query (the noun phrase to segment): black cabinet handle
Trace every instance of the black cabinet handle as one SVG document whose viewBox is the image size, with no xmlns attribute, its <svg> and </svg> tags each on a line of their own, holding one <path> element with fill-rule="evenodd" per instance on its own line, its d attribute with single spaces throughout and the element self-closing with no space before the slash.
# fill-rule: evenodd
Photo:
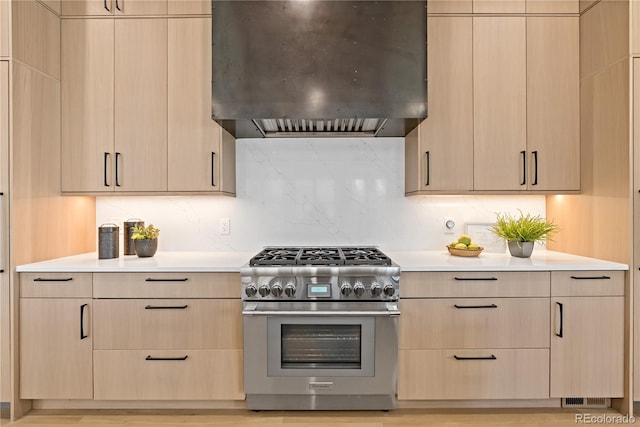
<svg viewBox="0 0 640 427">
<path fill-rule="evenodd" d="M 106 152 L 104 154 L 104 184 L 103 184 L 105 187 L 109 187 L 110 185 L 108 181 L 107 170 L 108 172 L 108 160 L 110 156 L 110 153 Z M 106 0 L 105 0 L 105 4 L 106 4 Z"/>
<path fill-rule="evenodd" d="M 493 308 L 497 308 L 499 307 L 495 304 L 485 305 L 463 305 L 465 306 L 454 304 L 455 309 L 476 309 Z"/>
<path fill-rule="evenodd" d="M 537 185 L 538 183 L 538 151 L 532 151 L 532 153 L 534 161 L 534 176 L 533 180 L 532 185 Z"/>
<path fill-rule="evenodd" d="M 149 305 L 145 306 L 146 311 L 147 310 L 160 309 L 184 309 L 188 308 L 188 305 L 178 306 L 154 306 Z"/>
<path fill-rule="evenodd" d="M 427 151 L 425 153 L 425 160 L 426 176 L 426 180 L 425 185 L 428 186 L 430 185 L 430 153 L 431 152 Z"/>
<path fill-rule="evenodd" d="M 462 277 L 454 277 L 454 280 L 459 281 L 497 281 L 498 279 L 499 278 L 493 277 L 468 278 Z"/>
<path fill-rule="evenodd" d="M 182 361 L 187 360 L 188 356 L 189 355 L 186 355 L 182 357 L 153 357 L 149 355 L 144 359 L 147 361 Z"/>
<path fill-rule="evenodd" d="M 4 196 L 4 192 L 0 192 L 0 196 Z"/>
<path fill-rule="evenodd" d="M 115 184 L 117 187 L 121 186 L 119 182 L 119 159 L 121 155 L 121 153 L 117 152 L 115 154 Z"/>
<path fill-rule="evenodd" d="M 571 279 L 578 280 L 608 280 L 612 277 L 603 275 L 604 276 L 571 276 L 570 275 Z"/>
<path fill-rule="evenodd" d="M 164 278 L 156 279 L 158 278 L 146 278 L 145 281 L 148 282 L 184 282 L 188 281 L 188 278 L 180 278 L 176 279 Z"/>
<path fill-rule="evenodd" d="M 555 334 L 558 337 L 562 338 L 563 336 L 563 304 L 559 302 L 556 302 L 559 308 L 560 320 L 560 325 L 559 332 Z"/>
<path fill-rule="evenodd" d="M 88 335 L 85 335 L 84 330 L 84 312 L 86 307 L 88 307 L 88 304 L 82 304 L 80 307 L 80 340 L 84 339 L 88 337 Z"/>
<path fill-rule="evenodd" d="M 39 277 L 32 280 L 35 282 L 68 282 L 73 280 L 73 278 L 72 277 L 64 278 L 41 278 Z"/>
<path fill-rule="evenodd" d="M 496 356 L 492 354 L 492 355 L 484 357 L 466 357 L 454 355 L 454 358 L 457 360 L 463 361 L 470 360 L 497 360 L 497 358 Z"/>
<path fill-rule="evenodd" d="M 108 12 L 112 12 L 111 11 L 108 6 L 107 0 L 104 0 L 104 9 L 108 11 Z"/>
<path fill-rule="evenodd" d="M 215 186 L 215 152 L 211 152 L 211 186 Z"/>
<path fill-rule="evenodd" d="M 122 8 L 121 10 L 119 0 L 116 0 L 116 6 L 117 10 L 122 11 Z"/>
<path fill-rule="evenodd" d="M 4 269 L 0 269 L 0 273 L 4 273 L 6 271 Z"/>
<path fill-rule="evenodd" d="M 521 151 L 520 153 L 522 157 L 523 169 L 522 180 L 520 184 L 523 185 L 527 184 L 526 183 L 526 151 Z"/>
</svg>

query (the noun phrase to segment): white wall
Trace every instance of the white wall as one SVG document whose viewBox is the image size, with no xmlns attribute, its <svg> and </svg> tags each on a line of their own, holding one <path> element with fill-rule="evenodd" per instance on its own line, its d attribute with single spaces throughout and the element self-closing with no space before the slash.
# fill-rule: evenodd
<svg viewBox="0 0 640 427">
<path fill-rule="evenodd" d="M 246 139 L 237 141 L 237 197 L 211 196 L 167 197 L 97 197 L 96 225 L 117 220 L 122 229 L 122 220 L 138 217 L 161 228 L 159 250 L 256 251 L 267 245 L 376 245 L 391 250 L 412 250 L 439 249 L 463 232 L 465 222 L 493 222 L 496 212 L 521 210 L 537 215 L 545 215 L 545 196 L 404 196 L 404 138 L 343 138 L 339 139 Z M 444 216 L 454 217 L 457 223 L 456 236 L 443 234 Z M 218 234 L 220 218 L 230 218 L 231 235 L 223 236 Z"/>
</svg>

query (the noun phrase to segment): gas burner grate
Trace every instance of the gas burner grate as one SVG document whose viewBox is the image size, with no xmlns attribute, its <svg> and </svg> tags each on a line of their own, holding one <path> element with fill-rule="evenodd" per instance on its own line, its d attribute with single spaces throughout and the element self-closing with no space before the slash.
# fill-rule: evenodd
<svg viewBox="0 0 640 427">
<path fill-rule="evenodd" d="M 370 247 L 345 247 L 341 249 L 345 260 L 345 264 L 350 265 L 391 265 L 391 260 L 386 255 L 376 248 Z"/>
<path fill-rule="evenodd" d="M 301 249 L 299 248 L 275 248 L 266 248 L 250 260 L 250 266 L 256 266 L 263 265 L 267 266 L 290 265 L 296 265 L 297 257 Z"/>
<path fill-rule="evenodd" d="M 392 265 L 391 260 L 383 253 L 375 247 L 267 247 L 262 251 L 250 260 L 250 266 L 273 266 L 296 265 Z"/>
</svg>

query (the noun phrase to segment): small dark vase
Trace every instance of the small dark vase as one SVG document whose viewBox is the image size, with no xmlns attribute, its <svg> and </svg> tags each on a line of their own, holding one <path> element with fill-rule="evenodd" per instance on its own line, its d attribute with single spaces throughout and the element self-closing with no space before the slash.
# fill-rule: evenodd
<svg viewBox="0 0 640 427">
<path fill-rule="evenodd" d="M 508 247 L 510 252 L 512 256 L 517 257 L 523 258 L 527 258 L 531 256 L 534 246 L 534 242 L 526 242 L 508 241 Z"/>
<path fill-rule="evenodd" d="M 135 239 L 134 242 L 135 251 L 138 257 L 152 257 L 156 253 L 158 245 L 158 239 Z"/>
</svg>

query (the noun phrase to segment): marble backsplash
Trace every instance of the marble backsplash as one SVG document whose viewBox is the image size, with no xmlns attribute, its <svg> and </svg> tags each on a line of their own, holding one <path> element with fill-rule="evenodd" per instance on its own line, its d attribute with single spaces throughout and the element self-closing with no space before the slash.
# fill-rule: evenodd
<svg viewBox="0 0 640 427">
<path fill-rule="evenodd" d="M 184 251 L 257 251 L 265 245 L 375 245 L 392 250 L 420 250 L 439 249 L 465 230 L 465 223 L 494 222 L 496 212 L 515 212 L 519 209 L 534 214 L 545 215 L 545 196 L 404 196 L 404 138 L 336 138 L 330 139 L 241 139 L 236 142 L 237 197 L 213 196 L 110 196 L 97 198 L 96 226 L 109 222 L 118 222 L 121 228 L 124 220 L 137 217 L 160 228 L 159 250 Z M 443 234 L 445 217 L 453 217 L 456 222 L 455 235 Z M 230 235 L 220 235 L 220 218 L 230 218 Z"/>
</svg>

